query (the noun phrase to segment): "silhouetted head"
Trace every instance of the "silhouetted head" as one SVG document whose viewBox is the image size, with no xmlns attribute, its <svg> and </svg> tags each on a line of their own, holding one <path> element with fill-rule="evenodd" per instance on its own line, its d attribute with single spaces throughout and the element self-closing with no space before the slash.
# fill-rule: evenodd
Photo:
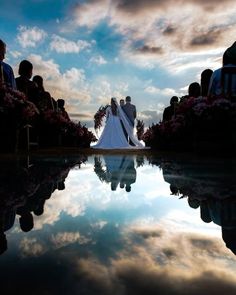
<svg viewBox="0 0 236 295">
<path fill-rule="evenodd" d="M 131 190 L 131 185 L 127 184 L 125 188 L 126 192 L 130 192 Z"/>
<path fill-rule="evenodd" d="M 127 101 L 125 102 L 131 102 L 131 97 L 129 96 L 127 96 L 125 100 Z"/>
<path fill-rule="evenodd" d="M 2 232 L 0 234 L 0 255 L 4 253 L 7 249 L 8 248 L 7 243 L 6 235 Z"/>
<path fill-rule="evenodd" d="M 189 97 L 195 97 L 195 98 L 200 96 L 200 90 L 201 88 L 199 83 L 198 82 L 194 82 L 190 84 L 188 90 Z"/>
<path fill-rule="evenodd" d="M 113 115 L 117 115 L 117 109 L 116 98 L 112 97 L 114 98 L 111 98 L 111 107 L 112 113 Z"/>
<path fill-rule="evenodd" d="M 18 72 L 20 76 L 23 76 L 28 78 L 29 80 L 32 77 L 33 67 L 32 63 L 27 60 L 24 60 L 20 62 L 19 68 Z"/>
<path fill-rule="evenodd" d="M 43 84 L 43 78 L 41 76 L 37 75 L 35 75 L 32 80 L 34 81 L 32 82 L 35 82 L 38 88 L 43 89 L 44 89 Z"/>
<path fill-rule="evenodd" d="M 200 201 L 196 199 L 188 198 L 188 203 L 191 208 L 197 209 L 200 205 Z"/>
<path fill-rule="evenodd" d="M 120 106 L 123 106 L 125 103 L 124 99 L 120 99 Z"/>
<path fill-rule="evenodd" d="M 58 99 L 57 102 L 58 108 L 59 108 L 63 109 L 65 104 L 65 103 L 64 99 Z"/>
<path fill-rule="evenodd" d="M 26 232 L 30 231 L 33 227 L 34 225 L 33 216 L 31 212 L 27 212 L 23 213 L 19 219 L 20 227 L 22 230 L 22 231 Z"/>
<path fill-rule="evenodd" d="M 208 92 L 209 85 L 210 81 L 213 71 L 210 69 L 205 69 L 201 74 L 201 95 L 203 96 L 207 96 Z"/>
<path fill-rule="evenodd" d="M 37 216 L 39 216 L 43 214 L 44 212 L 44 204 L 41 205 L 40 203 L 40 207 L 39 205 L 35 210 L 34 208 L 33 213 Z"/>
<path fill-rule="evenodd" d="M 125 186 L 126 185 L 122 182 L 120 182 L 120 187 L 122 190 Z"/>
<path fill-rule="evenodd" d="M 170 100 L 170 105 L 174 105 L 174 104 L 178 103 L 178 97 L 177 96 L 173 96 Z"/>
<path fill-rule="evenodd" d="M 6 45 L 0 38 L 0 61 L 4 60 L 6 52 Z"/>
<path fill-rule="evenodd" d="M 228 48 L 227 48 L 223 55 L 223 66 L 228 65 L 226 64 L 231 64 L 236 65 L 236 42 L 235 42 Z"/>
<path fill-rule="evenodd" d="M 63 181 L 59 181 L 61 182 L 58 182 L 57 188 L 59 189 L 57 190 L 64 190 L 65 189 L 65 185 Z"/>
<path fill-rule="evenodd" d="M 117 183 L 115 182 L 111 182 L 111 190 L 114 191 L 115 191 L 117 187 Z"/>
<path fill-rule="evenodd" d="M 178 193 L 178 189 L 175 185 L 171 184 L 170 185 L 170 190 L 172 195 L 177 195 Z"/>
<path fill-rule="evenodd" d="M 51 99 L 51 96 L 49 92 L 45 91 L 43 95 L 45 98 L 50 99 Z"/>
</svg>

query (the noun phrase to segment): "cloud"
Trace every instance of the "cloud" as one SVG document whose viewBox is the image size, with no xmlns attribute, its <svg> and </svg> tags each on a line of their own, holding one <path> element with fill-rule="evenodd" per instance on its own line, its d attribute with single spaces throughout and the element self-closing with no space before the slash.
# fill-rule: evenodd
<svg viewBox="0 0 236 295">
<path fill-rule="evenodd" d="M 18 58 L 23 55 L 22 54 L 22 53 L 18 51 L 10 51 L 10 53 L 13 57 L 14 58 Z"/>
<path fill-rule="evenodd" d="M 98 0 L 96 1 L 90 0 L 86 2 L 81 4 L 81 3 L 72 6 L 72 14 L 74 18 L 72 26 L 74 25 L 81 26 L 85 26 L 89 28 L 93 28 L 94 27 L 102 20 L 109 16 L 110 2 L 110 0 Z"/>
<path fill-rule="evenodd" d="M 83 40 L 79 40 L 75 42 L 61 37 L 57 35 L 53 35 L 52 38 L 52 40 L 50 44 L 50 49 L 53 50 L 54 50 L 59 53 L 78 53 L 83 50 L 91 47 L 91 43 L 88 42 Z"/>
<path fill-rule="evenodd" d="M 23 238 L 20 243 L 19 246 L 21 251 L 21 255 L 24 257 L 29 256 L 39 256 L 43 254 L 46 250 L 44 246 L 38 242 L 36 238 Z"/>
<path fill-rule="evenodd" d="M 86 1 L 75 6 L 73 16 L 74 18 L 73 23 L 78 26 L 86 26 L 89 28 L 93 28 L 103 20 L 117 33 L 123 36 L 122 45 L 119 58 L 143 68 L 152 69 L 158 66 L 174 74 L 186 71 L 199 71 L 204 69 L 204 57 L 199 67 L 194 62 L 194 53 L 199 51 L 225 48 L 229 46 L 229 40 L 235 40 L 236 29 L 235 25 L 236 19 L 231 6 L 236 4 L 231 0 L 222 2 L 213 0 L 205 1 L 200 0 L 196 1 L 190 0 L 150 0 L 144 1 L 118 0 L 114 1 L 100 0 L 98 1 Z M 178 56 L 182 56 L 185 52 L 189 54 L 182 63 L 180 67 L 174 62 Z M 204 22 L 198 17 L 204 12 Z M 220 59 L 220 52 L 216 57 Z M 215 66 L 217 63 L 210 63 Z M 175 67 L 179 69 L 175 72 Z"/>
<path fill-rule="evenodd" d="M 82 244 L 86 244 L 90 240 L 86 238 L 82 236 L 81 236 L 79 232 L 59 232 L 58 234 L 52 235 L 51 240 L 54 246 L 53 247 L 53 248 L 58 248 L 64 247 L 67 245 L 77 243 Z"/>
<path fill-rule="evenodd" d="M 150 126 L 154 123 L 155 124 L 159 122 L 162 118 L 162 116 L 164 108 L 164 104 L 160 103 L 161 104 L 158 104 L 155 111 L 151 110 L 147 110 L 139 112 L 138 115 L 138 119 L 143 120 L 145 123 L 145 127 L 149 127 Z"/>
<path fill-rule="evenodd" d="M 143 54 L 160 54 L 164 51 L 163 50 L 161 47 L 157 47 L 145 45 L 139 48 L 137 48 L 137 51 Z"/>
<path fill-rule="evenodd" d="M 157 95 L 170 96 L 179 95 L 176 92 L 176 90 L 171 88 L 167 88 L 161 89 L 154 86 L 148 86 L 143 90 L 146 92 L 150 94 Z"/>
<path fill-rule="evenodd" d="M 215 294 L 219 295 L 226 290 L 231 294 L 236 293 L 235 279 L 236 279 L 234 267 L 228 267 L 231 260 L 236 261 L 234 257 L 223 248 L 220 241 L 214 238 L 209 238 L 205 236 L 193 234 L 186 234 L 175 232 L 171 233 L 167 231 L 160 224 L 157 228 L 136 228 L 130 229 L 125 233 L 128 233 L 123 249 L 117 253 L 115 257 L 111 257 L 108 265 L 94 257 L 84 258 L 78 259 L 76 263 L 76 270 L 81 283 L 88 288 L 86 292 L 106 294 L 120 294 L 124 295 L 129 294 L 155 294 L 164 293 L 168 295 L 183 295 L 208 294 L 210 289 Z"/>
<path fill-rule="evenodd" d="M 103 65 L 108 63 L 107 62 L 106 60 L 103 56 L 99 55 L 96 55 L 98 56 L 93 56 L 92 59 L 91 57 L 89 61 L 92 63 L 99 65 Z"/>
<path fill-rule="evenodd" d="M 35 26 L 33 27 L 20 26 L 18 29 L 19 32 L 17 36 L 17 39 L 20 44 L 23 48 L 30 47 L 36 47 L 37 44 L 41 42 L 46 38 L 47 34 L 45 31 Z"/>
</svg>

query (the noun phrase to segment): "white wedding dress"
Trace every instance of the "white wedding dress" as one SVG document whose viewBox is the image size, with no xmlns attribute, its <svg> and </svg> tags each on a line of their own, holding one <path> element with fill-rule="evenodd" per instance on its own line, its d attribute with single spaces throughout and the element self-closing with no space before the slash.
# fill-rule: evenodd
<svg viewBox="0 0 236 295">
<path fill-rule="evenodd" d="M 117 115 L 113 115 L 110 105 L 106 110 L 106 123 L 103 131 L 96 145 L 91 146 L 91 148 L 100 149 L 144 149 L 145 147 L 137 138 L 133 133 L 133 127 L 131 127 L 126 116 L 124 112 L 117 103 Z M 124 133 L 121 122 L 122 121 L 124 127 L 130 139 L 134 144 L 134 146 L 130 145 L 127 140 Z"/>
</svg>

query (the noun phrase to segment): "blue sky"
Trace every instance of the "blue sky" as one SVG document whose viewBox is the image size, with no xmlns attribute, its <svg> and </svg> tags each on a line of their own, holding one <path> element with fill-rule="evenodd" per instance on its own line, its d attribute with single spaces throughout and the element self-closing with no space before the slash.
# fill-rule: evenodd
<svg viewBox="0 0 236 295">
<path fill-rule="evenodd" d="M 168 105 L 171 96 L 176 95 L 180 96 L 186 94 L 187 87 L 191 82 L 198 81 L 201 72 L 207 68 L 215 69 L 221 66 L 221 58 L 224 50 L 234 42 L 236 30 L 235 2 L 231 0 L 224 1 L 212 0 L 205 1 L 199 0 L 149 0 L 145 1 L 117 0 L 56 1 L 50 0 L 34 0 L 4 1 L 0 0 L 1 7 L 0 14 L 0 36 L 7 44 L 7 62 L 13 66 L 16 76 L 19 62 L 24 59 L 30 60 L 34 66 L 34 74 L 43 75 L 45 87 L 51 93 L 54 98 L 65 98 L 67 109 L 73 118 L 86 122 L 88 126 L 92 126 L 92 117 L 101 104 L 107 104 L 111 97 L 115 96 L 119 99 L 129 95 L 137 106 L 139 118 L 145 120 L 146 126 L 157 121 L 161 118 L 164 107 Z"/>
</svg>

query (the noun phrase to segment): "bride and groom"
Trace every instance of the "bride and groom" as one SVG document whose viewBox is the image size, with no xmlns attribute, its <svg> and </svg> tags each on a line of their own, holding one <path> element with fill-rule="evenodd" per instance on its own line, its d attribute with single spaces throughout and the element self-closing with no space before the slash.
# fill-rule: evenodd
<svg viewBox="0 0 236 295">
<path fill-rule="evenodd" d="M 101 149 L 142 149 L 146 147 L 137 139 L 134 133 L 134 124 L 136 116 L 136 107 L 131 103 L 131 99 L 128 95 L 126 98 L 126 103 L 122 106 L 118 104 L 116 98 L 111 98 L 111 104 L 107 107 L 106 112 L 106 121 L 104 129 L 96 145 L 93 145 L 92 148 Z"/>
</svg>

